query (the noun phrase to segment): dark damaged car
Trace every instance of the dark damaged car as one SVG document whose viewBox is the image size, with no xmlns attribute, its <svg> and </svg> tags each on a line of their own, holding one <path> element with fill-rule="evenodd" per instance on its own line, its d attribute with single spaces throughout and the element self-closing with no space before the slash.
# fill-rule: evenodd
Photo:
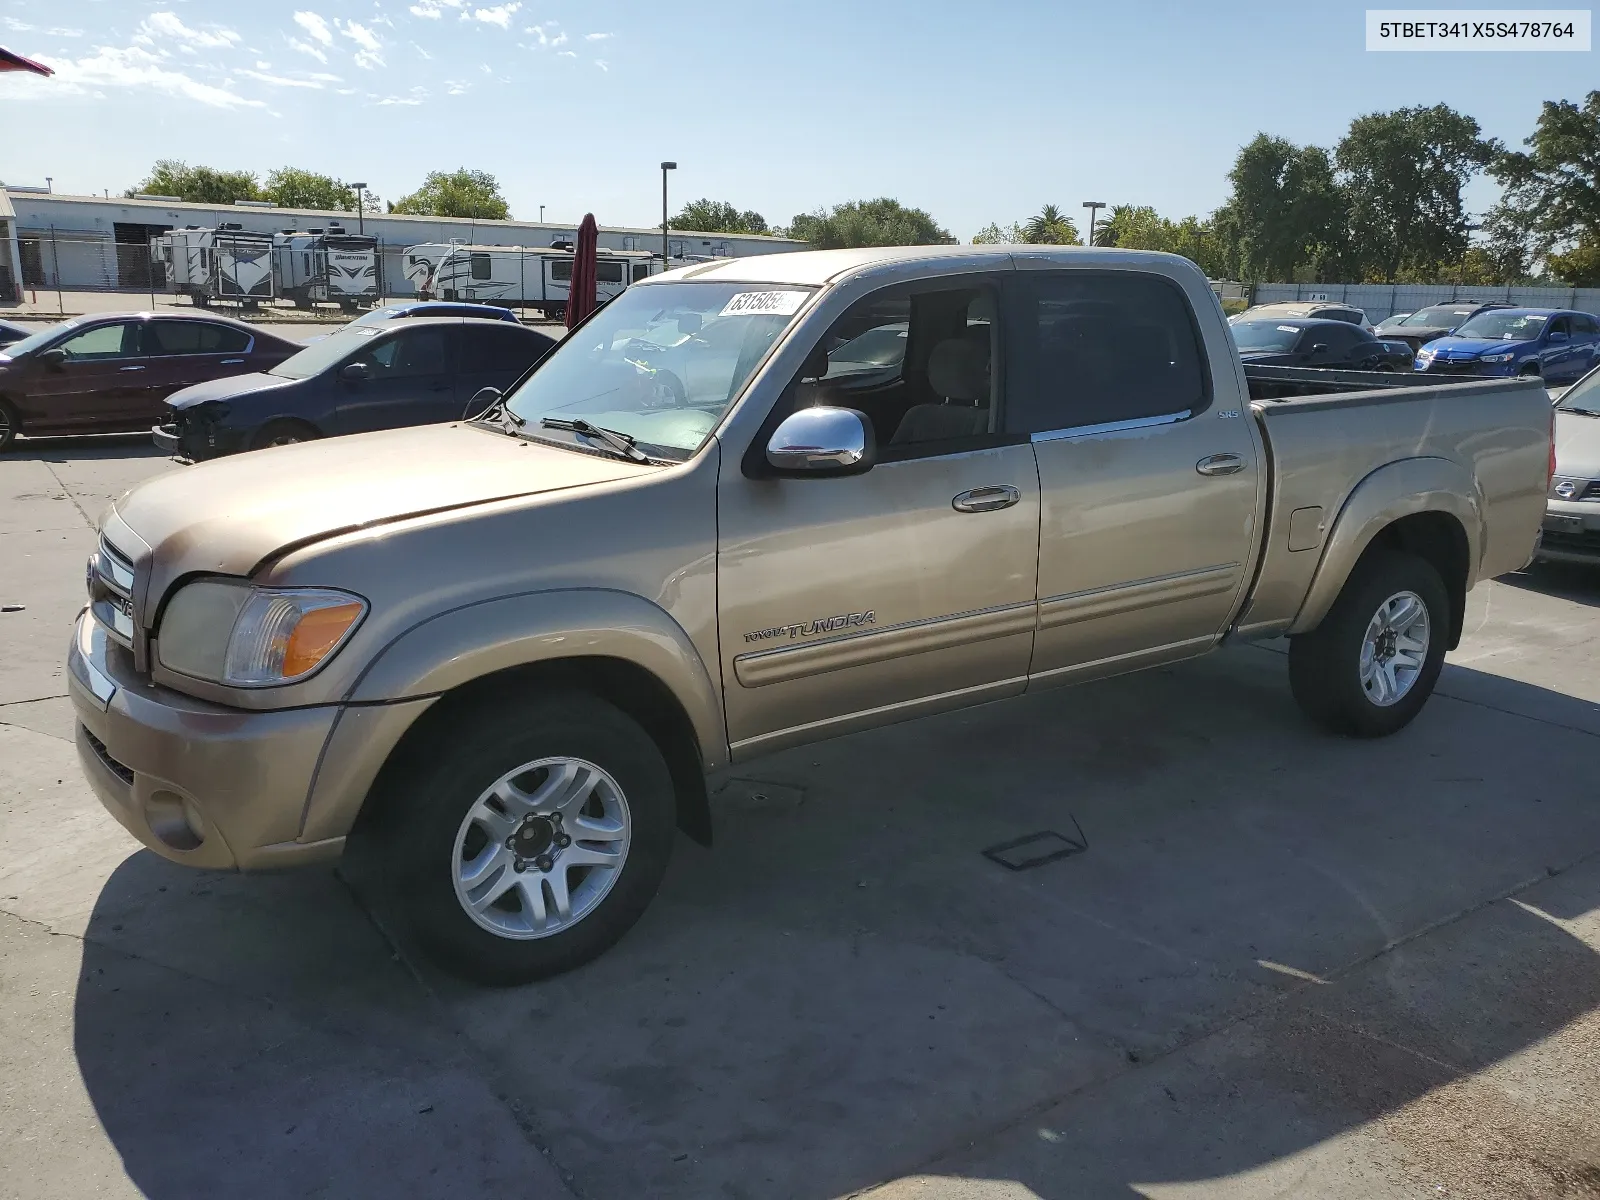
<svg viewBox="0 0 1600 1200">
<path fill-rule="evenodd" d="M 443 422 L 461 418 L 472 397 L 486 386 L 506 390 L 555 344 L 550 337 L 522 325 L 483 319 L 425 318 L 373 325 L 352 325 L 313 343 L 270 370 L 188 388 L 168 398 L 169 417 L 152 431 L 155 444 L 170 455 L 195 460 L 337 435 Z"/>
</svg>

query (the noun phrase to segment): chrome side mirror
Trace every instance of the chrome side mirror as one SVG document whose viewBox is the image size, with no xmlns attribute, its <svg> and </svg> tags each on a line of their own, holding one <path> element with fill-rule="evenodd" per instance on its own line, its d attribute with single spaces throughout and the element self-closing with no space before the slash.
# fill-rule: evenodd
<svg viewBox="0 0 1600 1200">
<path fill-rule="evenodd" d="M 368 366 L 365 362 L 353 362 L 347 364 L 339 370 L 339 377 L 344 381 L 350 383 L 356 383 L 368 380 L 370 373 Z"/>
<path fill-rule="evenodd" d="M 869 419 L 859 411 L 846 408 L 818 406 L 798 410 L 786 418 L 772 434 L 765 451 L 768 464 L 782 473 L 815 477 L 860 474 L 870 469 L 876 460 L 876 444 Z"/>
</svg>

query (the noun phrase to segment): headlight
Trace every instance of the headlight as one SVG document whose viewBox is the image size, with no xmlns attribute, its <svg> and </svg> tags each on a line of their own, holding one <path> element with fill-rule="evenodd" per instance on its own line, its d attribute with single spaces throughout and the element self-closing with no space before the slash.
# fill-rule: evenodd
<svg viewBox="0 0 1600 1200">
<path fill-rule="evenodd" d="M 184 586 L 167 606 L 158 631 L 158 657 L 163 666 L 180 673 L 224 685 L 247 687 L 273 686 L 293 682 L 310 674 L 342 645 L 367 611 L 366 601 L 350 593 L 324 588 L 265 589 L 223 580 L 204 580 Z"/>
<path fill-rule="evenodd" d="M 1425 348 L 1418 351 L 1416 357 L 1419 362 L 1429 362 L 1434 356 L 1436 352 Z"/>
<path fill-rule="evenodd" d="M 1497 363 L 1510 361 L 1516 356 L 1514 352 L 1504 352 L 1500 353 L 1479 355 L 1479 361 Z"/>
</svg>

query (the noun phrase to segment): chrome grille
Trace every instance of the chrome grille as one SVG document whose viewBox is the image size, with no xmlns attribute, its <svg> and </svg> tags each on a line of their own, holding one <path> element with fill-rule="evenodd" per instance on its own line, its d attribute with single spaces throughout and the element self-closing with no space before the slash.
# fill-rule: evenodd
<svg viewBox="0 0 1600 1200">
<path fill-rule="evenodd" d="M 91 613 L 112 637 L 128 648 L 132 648 L 135 628 L 133 599 L 134 572 L 132 562 L 102 536 L 97 552 L 88 560 L 87 583 Z"/>
</svg>

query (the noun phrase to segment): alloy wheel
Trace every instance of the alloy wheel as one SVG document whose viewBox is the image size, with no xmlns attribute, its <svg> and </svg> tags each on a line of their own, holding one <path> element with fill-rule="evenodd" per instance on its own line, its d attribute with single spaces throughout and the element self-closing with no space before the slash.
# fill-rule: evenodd
<svg viewBox="0 0 1600 1200">
<path fill-rule="evenodd" d="M 1393 595 L 1381 604 L 1367 626 L 1361 647 L 1359 668 L 1362 686 L 1368 700 L 1377 707 L 1388 707 L 1398 702 L 1409 693 L 1422 671 L 1428 655 L 1431 627 L 1427 605 L 1415 592 L 1403 591 Z"/>
</svg>

